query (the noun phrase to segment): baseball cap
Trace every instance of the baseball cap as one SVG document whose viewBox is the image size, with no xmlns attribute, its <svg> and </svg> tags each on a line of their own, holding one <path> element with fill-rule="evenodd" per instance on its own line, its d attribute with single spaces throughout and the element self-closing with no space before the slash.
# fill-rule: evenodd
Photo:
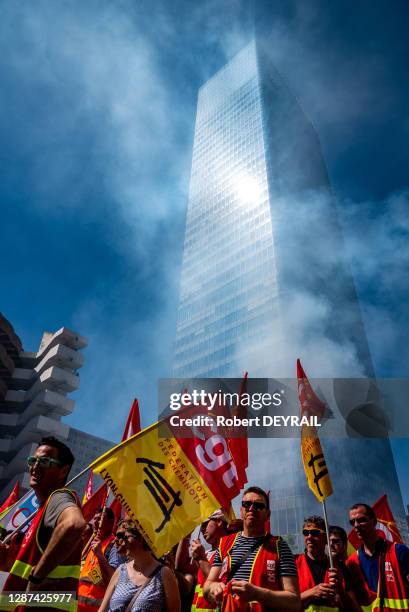
<svg viewBox="0 0 409 612">
<path fill-rule="evenodd" d="M 228 521 L 222 509 L 219 509 L 217 510 L 211 514 L 205 522 L 207 522 L 210 520 L 218 520 L 220 519 L 227 523 Z"/>
</svg>

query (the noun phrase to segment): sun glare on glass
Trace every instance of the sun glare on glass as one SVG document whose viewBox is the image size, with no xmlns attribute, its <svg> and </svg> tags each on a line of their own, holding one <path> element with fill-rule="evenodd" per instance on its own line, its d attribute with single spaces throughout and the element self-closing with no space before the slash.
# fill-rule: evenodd
<svg viewBox="0 0 409 612">
<path fill-rule="evenodd" d="M 253 177 L 247 175 L 239 177 L 236 184 L 237 194 L 240 201 L 244 204 L 250 205 L 254 205 L 258 203 L 260 196 L 261 191 L 260 186 L 257 180 Z"/>
</svg>

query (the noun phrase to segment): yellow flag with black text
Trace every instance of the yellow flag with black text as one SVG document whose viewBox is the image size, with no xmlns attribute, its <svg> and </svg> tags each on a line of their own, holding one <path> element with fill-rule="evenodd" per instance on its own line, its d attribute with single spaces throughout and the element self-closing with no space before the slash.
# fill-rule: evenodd
<svg viewBox="0 0 409 612">
<path fill-rule="evenodd" d="M 159 557 L 164 554 L 216 510 L 220 504 L 192 461 L 188 457 L 166 423 L 160 422 L 160 436 L 158 422 L 119 444 L 92 463 L 90 467 L 95 473 L 100 475 L 116 496 L 131 519 L 135 521 L 141 534 L 154 553 Z"/>
<path fill-rule="evenodd" d="M 333 493 L 332 485 L 325 459 L 319 438 L 315 428 L 311 426 L 303 426 L 301 432 L 301 454 L 305 472 L 309 487 L 319 501 L 322 502 Z"/>
<path fill-rule="evenodd" d="M 322 502 L 333 493 L 332 485 L 319 438 L 315 426 L 311 426 L 303 425 L 301 431 L 301 452 L 302 460 L 309 487 L 319 501 Z M 317 416 L 320 420 L 324 415 L 326 406 L 318 397 L 314 391 L 301 364 L 301 360 L 297 359 L 297 365 L 298 393 L 300 404 L 300 415 L 308 417 Z"/>
</svg>

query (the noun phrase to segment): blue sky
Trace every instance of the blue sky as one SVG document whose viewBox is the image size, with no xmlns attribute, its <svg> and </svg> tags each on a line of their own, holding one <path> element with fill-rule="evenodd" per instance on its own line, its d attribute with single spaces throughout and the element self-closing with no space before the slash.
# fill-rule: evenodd
<svg viewBox="0 0 409 612">
<path fill-rule="evenodd" d="M 156 378 L 169 375 L 175 326 L 178 288 L 198 87 L 251 39 L 254 18 L 268 40 L 272 58 L 319 133 L 334 193 L 337 198 L 378 377 L 407 377 L 409 340 L 407 307 L 408 213 L 407 25 L 409 6 L 404 0 L 386 1 L 368 0 L 348 5 L 340 1 L 245 2 L 238 0 L 186 2 L 120 0 L 116 2 L 40 1 L 35 3 L 11 1 L 2 5 L 0 44 L 2 48 L 0 125 L 2 148 L 0 194 L 1 210 L 2 312 L 10 319 L 28 351 L 38 345 L 43 330 L 53 331 L 66 324 L 89 339 L 75 411 L 67 422 L 105 438 L 119 439 L 133 396 L 140 397 L 143 426 L 156 418 Z M 393 444 L 406 502 L 409 494 L 405 470 L 409 456 L 408 440 Z"/>
</svg>

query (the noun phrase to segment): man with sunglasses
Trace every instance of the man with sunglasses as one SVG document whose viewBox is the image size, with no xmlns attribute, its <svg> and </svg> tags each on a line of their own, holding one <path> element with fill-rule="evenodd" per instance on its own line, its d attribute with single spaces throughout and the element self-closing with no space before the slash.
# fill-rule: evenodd
<svg viewBox="0 0 409 612">
<path fill-rule="evenodd" d="M 253 486 L 248 488 L 243 495 L 240 514 L 243 521 L 243 531 L 222 537 L 204 588 L 204 594 L 207 600 L 224 607 L 230 603 L 229 598 L 237 599 L 240 605 L 240 610 L 250 610 L 258 612 L 270 608 L 282 611 L 299 611 L 300 603 L 297 574 L 294 558 L 287 544 L 279 537 L 273 536 L 265 531 L 265 524 L 270 515 L 268 495 L 261 488 Z"/>
<path fill-rule="evenodd" d="M 364 503 L 358 503 L 350 508 L 350 523 L 361 543 L 361 547 L 347 559 L 347 566 L 350 571 L 359 603 L 368 610 L 382 610 L 386 612 L 393 610 L 409 610 L 409 550 L 405 545 L 392 542 L 381 537 L 376 529 L 377 519 L 375 512 L 370 506 Z"/>
<path fill-rule="evenodd" d="M 123 563 L 127 562 L 126 549 L 125 529 L 123 526 L 124 520 L 119 521 L 116 529 L 115 538 L 113 545 L 110 551 L 109 550 L 108 561 L 109 565 L 115 570 Z"/>
<path fill-rule="evenodd" d="M 325 523 L 322 517 L 313 515 L 304 519 L 303 534 L 304 538 L 305 552 L 297 556 L 296 561 L 301 595 L 302 609 L 311 612 L 324 612 L 328 610 L 345 610 L 349 612 L 359 612 L 360 610 L 350 586 L 345 566 L 337 565 L 337 569 L 331 570 L 329 560 L 326 554 L 326 536 Z"/>
<path fill-rule="evenodd" d="M 42 439 L 33 456 L 27 458 L 30 476 L 30 485 L 34 491 L 39 502 L 39 509 L 26 533 L 17 557 L 9 570 L 9 575 L 4 586 L 4 591 L 47 591 L 76 592 L 80 570 L 81 537 L 85 524 L 76 494 L 64 487 L 66 480 L 74 459 L 70 449 L 62 442 L 51 436 Z"/>
</svg>

